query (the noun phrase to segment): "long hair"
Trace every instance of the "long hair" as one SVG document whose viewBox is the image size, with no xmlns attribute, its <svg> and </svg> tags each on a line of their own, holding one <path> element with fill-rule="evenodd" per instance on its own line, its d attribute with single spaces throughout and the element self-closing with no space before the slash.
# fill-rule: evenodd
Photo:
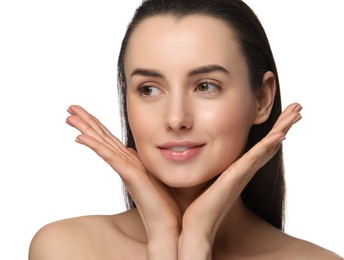
<svg viewBox="0 0 344 260">
<path fill-rule="evenodd" d="M 168 15 L 179 18 L 191 15 L 203 15 L 220 19 L 225 22 L 234 30 L 239 44 L 248 66 L 251 87 L 255 90 L 259 90 L 262 86 L 263 76 L 265 72 L 270 71 L 274 73 L 276 80 L 276 91 L 275 98 L 272 110 L 268 120 L 261 124 L 253 126 L 250 130 L 245 150 L 248 150 L 264 137 L 266 136 L 273 126 L 281 112 L 281 103 L 279 81 L 276 67 L 272 52 L 265 31 L 257 17 L 251 9 L 242 0 L 147 0 L 142 2 L 141 6 L 137 9 L 128 27 L 122 43 L 118 60 L 118 85 L 124 143 L 129 147 L 135 148 L 135 142 L 128 121 L 126 97 L 127 88 L 126 77 L 124 69 L 124 61 L 127 44 L 133 31 L 139 23 L 148 18 L 160 15 Z M 270 161 L 258 171 L 242 192 L 241 197 L 246 207 L 271 224 L 283 231 L 284 221 L 285 185 L 284 174 L 284 170 L 282 158 L 282 148 L 281 148 Z M 124 186 L 127 209 L 136 207 L 134 202 L 127 191 Z"/>
</svg>

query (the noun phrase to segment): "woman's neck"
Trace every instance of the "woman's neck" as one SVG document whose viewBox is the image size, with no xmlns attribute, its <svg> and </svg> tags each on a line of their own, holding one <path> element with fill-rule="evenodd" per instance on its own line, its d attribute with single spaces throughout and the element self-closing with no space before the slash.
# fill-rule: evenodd
<svg viewBox="0 0 344 260">
<path fill-rule="evenodd" d="M 198 198 L 213 182 L 214 181 L 209 181 L 211 182 L 203 183 L 201 184 L 193 187 L 181 188 L 174 188 L 170 187 L 169 189 L 172 195 L 176 201 L 180 209 L 182 214 L 183 214 L 190 204 Z"/>
<path fill-rule="evenodd" d="M 220 251 L 230 249 L 236 251 L 243 247 L 243 245 L 252 244 L 252 248 L 256 248 L 255 244 L 260 244 L 259 240 L 255 239 L 256 235 L 261 232 L 261 227 L 266 228 L 267 224 L 245 206 L 240 196 L 227 214 L 218 230 L 214 243 L 214 245 Z M 198 198 L 212 183 L 209 183 L 190 188 L 170 188 L 171 193 L 177 202 L 183 214 L 190 204 Z"/>
</svg>

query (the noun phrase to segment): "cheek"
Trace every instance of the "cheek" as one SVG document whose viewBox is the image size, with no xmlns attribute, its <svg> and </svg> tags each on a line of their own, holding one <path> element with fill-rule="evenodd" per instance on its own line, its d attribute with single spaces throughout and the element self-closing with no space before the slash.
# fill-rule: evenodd
<svg viewBox="0 0 344 260">
<path fill-rule="evenodd" d="M 199 116 L 199 120 L 202 121 L 203 127 L 205 129 L 210 129 L 214 134 L 214 138 L 218 136 L 227 137 L 235 136 L 241 133 L 247 133 L 252 124 L 254 118 L 255 112 L 254 100 L 249 98 L 228 102 L 220 102 L 208 108 L 204 109 Z"/>
<path fill-rule="evenodd" d="M 154 149 L 155 140 L 161 128 L 161 117 L 156 111 L 160 110 L 151 110 L 147 111 L 142 106 L 139 110 L 138 106 L 133 105 L 128 107 L 128 116 L 130 128 L 132 132 L 136 146 L 136 150 L 141 161 L 145 167 L 147 171 L 151 173 L 155 172 L 157 167 L 156 163 L 157 155 Z"/>
<path fill-rule="evenodd" d="M 232 163 L 241 155 L 244 150 L 249 132 L 251 127 L 254 116 L 254 106 L 248 105 L 244 107 L 241 103 L 235 104 L 231 104 L 214 109 L 208 111 L 203 118 L 203 125 L 204 129 L 208 129 L 210 135 L 213 140 L 214 148 L 214 157 L 217 158 L 221 167 L 227 166 Z M 249 102 L 245 104 L 253 104 Z"/>
<path fill-rule="evenodd" d="M 147 133 L 148 130 L 149 132 L 150 121 L 150 117 L 149 116 L 143 117 L 141 113 L 139 111 L 135 110 L 135 108 L 128 106 L 128 119 L 130 127 L 131 130 L 134 137 L 135 143 L 137 147 L 143 140 L 145 140 Z M 144 129 L 144 131 L 139 131 L 139 129 Z M 152 122 L 150 123 L 155 123 L 153 122 Z"/>
<path fill-rule="evenodd" d="M 237 115 L 233 114 L 229 114 L 225 117 L 223 117 L 223 120 L 218 120 L 217 122 L 213 122 L 212 126 L 214 130 L 213 129 L 213 134 L 215 142 L 215 145 L 219 146 L 224 153 L 229 154 L 233 154 L 234 157 L 238 157 L 245 147 L 247 138 L 251 125 L 247 119 Z"/>
<path fill-rule="evenodd" d="M 153 109 L 148 106 L 148 107 L 140 105 L 135 99 L 128 99 L 128 105 L 127 109 L 130 128 L 133 134 L 136 146 L 138 152 L 144 148 L 148 142 L 152 142 L 157 134 L 157 130 L 161 123 L 161 115 L 158 113 L 159 109 Z"/>
</svg>

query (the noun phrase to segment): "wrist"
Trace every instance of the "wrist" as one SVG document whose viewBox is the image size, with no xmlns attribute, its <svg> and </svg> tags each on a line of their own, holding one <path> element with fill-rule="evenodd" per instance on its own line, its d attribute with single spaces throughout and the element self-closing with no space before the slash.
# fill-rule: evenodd
<svg viewBox="0 0 344 260">
<path fill-rule="evenodd" d="M 170 260 L 176 260 L 178 255 L 177 251 L 178 249 L 178 235 L 176 234 L 170 234 L 166 233 L 159 236 L 156 236 L 158 235 L 153 236 L 148 239 L 147 248 L 147 259 L 150 260 L 159 260 L 163 259 Z"/>
<path fill-rule="evenodd" d="M 196 233 L 185 232 L 183 231 L 180 236 L 179 240 L 178 249 L 178 259 L 181 260 L 189 260 L 193 259 L 208 260 L 212 259 L 212 243 L 208 236 L 204 235 L 200 235 L 195 232 Z"/>
</svg>

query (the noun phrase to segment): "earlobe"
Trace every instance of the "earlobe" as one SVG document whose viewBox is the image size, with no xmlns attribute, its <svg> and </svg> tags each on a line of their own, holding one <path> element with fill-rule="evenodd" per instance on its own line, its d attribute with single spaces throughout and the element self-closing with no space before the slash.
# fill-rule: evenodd
<svg viewBox="0 0 344 260">
<path fill-rule="evenodd" d="M 255 125 L 263 123 L 269 118 L 273 105 L 275 96 L 276 88 L 276 81 L 274 73 L 270 71 L 268 71 L 264 74 L 263 79 L 262 87 L 257 93 L 257 106 L 255 119 L 253 123 Z"/>
</svg>

